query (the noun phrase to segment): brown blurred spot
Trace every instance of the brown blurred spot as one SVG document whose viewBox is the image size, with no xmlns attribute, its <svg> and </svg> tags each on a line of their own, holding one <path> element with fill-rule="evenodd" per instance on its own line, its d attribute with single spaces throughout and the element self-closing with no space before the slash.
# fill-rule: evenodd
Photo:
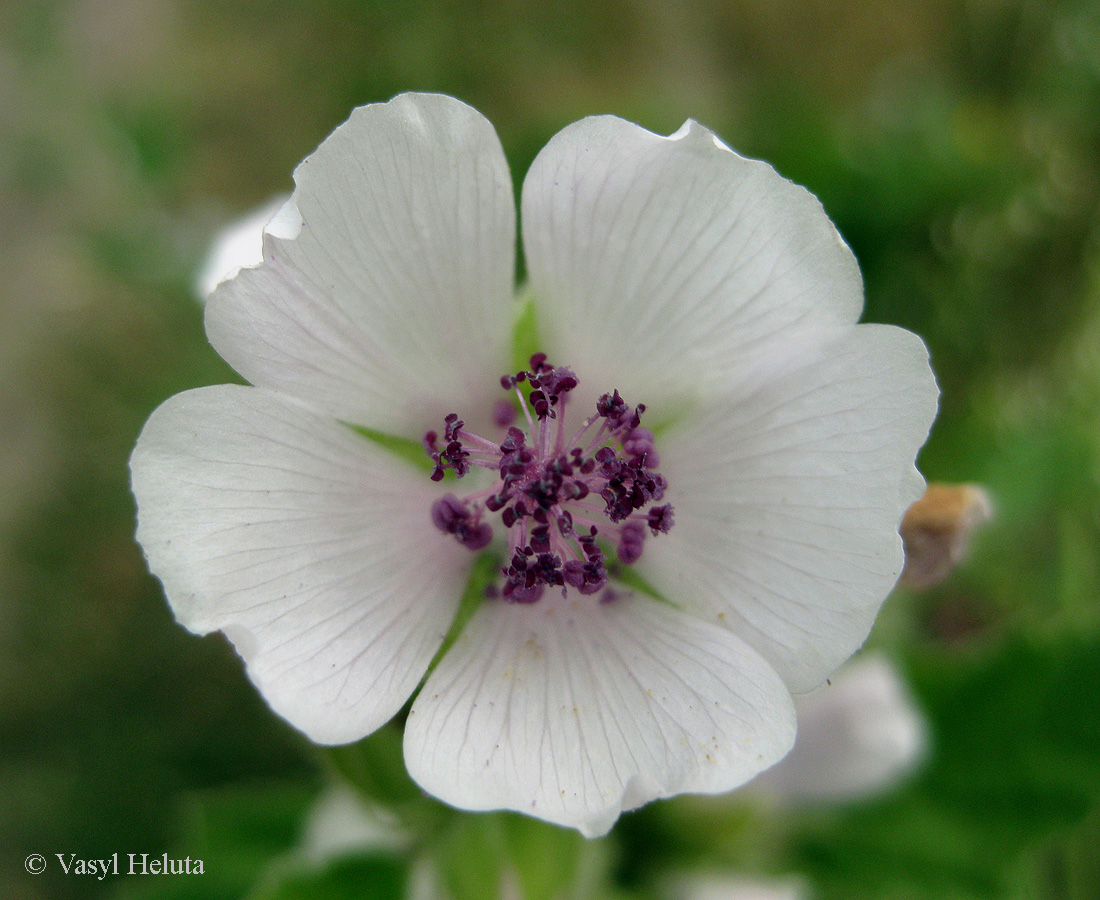
<svg viewBox="0 0 1100 900">
<path fill-rule="evenodd" d="M 900 530 L 905 550 L 905 565 L 898 584 L 916 590 L 926 589 L 945 579 L 964 556 L 971 531 L 991 516 L 992 506 L 986 493 L 979 486 L 971 484 L 958 485 L 931 483 L 922 498 L 912 504 L 905 514 Z"/>
</svg>

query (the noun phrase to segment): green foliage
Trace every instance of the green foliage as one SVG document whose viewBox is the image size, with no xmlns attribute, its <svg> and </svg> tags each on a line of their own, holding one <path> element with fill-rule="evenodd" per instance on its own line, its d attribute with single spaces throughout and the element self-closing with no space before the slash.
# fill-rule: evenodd
<svg viewBox="0 0 1100 900">
<path fill-rule="evenodd" d="M 1100 691 L 1100 637 L 1073 636 L 1046 643 L 1011 637 L 995 648 L 972 654 L 924 651 L 910 662 L 911 679 L 935 728 L 931 755 L 919 777 L 895 796 L 851 810 L 821 810 L 798 817 L 788 839 L 791 869 L 813 872 L 821 898 L 958 897 L 1009 897 L 1018 881 L 1020 861 L 1046 853 L 1050 843 L 1082 827 L 1100 799 L 1100 717 L 1081 714 L 1080 699 Z"/>
<path fill-rule="evenodd" d="M 404 811 L 405 815 L 419 819 L 430 819 L 434 803 L 425 799 L 424 795 L 412 781 L 405 770 L 402 747 L 402 728 L 400 722 L 391 722 L 363 740 L 351 744 L 324 748 L 323 753 L 338 775 L 358 791 L 365 800 L 379 804 L 393 811 Z"/>
<path fill-rule="evenodd" d="M 340 857 L 317 869 L 302 869 L 282 873 L 277 877 L 270 878 L 259 888 L 249 894 L 246 900 L 400 900 L 406 896 L 406 876 L 403 864 L 392 856 L 359 854 Z"/>
<path fill-rule="evenodd" d="M 455 900 L 491 900 L 517 896 L 530 900 L 585 900 L 603 896 L 608 852 L 607 841 L 587 841 L 576 832 L 513 814 L 495 813 L 457 818 L 440 842 L 439 863 L 443 883 Z"/>
<path fill-rule="evenodd" d="M 270 870 L 277 869 L 299 841 L 304 817 L 315 793 L 298 782 L 272 782 L 245 786 L 240 785 L 193 793 L 184 798 L 184 813 L 178 841 L 170 848 L 161 848 L 151 856 L 167 851 L 170 858 L 203 860 L 203 874 L 181 875 L 129 875 L 109 876 L 105 885 L 115 900 L 241 900 Z M 124 874 L 127 867 L 126 856 L 123 852 L 120 869 Z"/>
</svg>

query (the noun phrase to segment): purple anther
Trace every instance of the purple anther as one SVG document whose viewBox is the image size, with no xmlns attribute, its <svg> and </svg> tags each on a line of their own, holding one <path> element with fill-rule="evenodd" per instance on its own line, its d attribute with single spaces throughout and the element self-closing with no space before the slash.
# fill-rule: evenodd
<svg viewBox="0 0 1100 900">
<path fill-rule="evenodd" d="M 469 454 L 458 440 L 452 440 L 447 446 L 444 452 L 439 455 L 442 462 L 449 463 L 458 477 L 462 477 L 469 472 L 469 465 L 467 461 Z"/>
<path fill-rule="evenodd" d="M 556 367 L 550 369 L 539 378 L 539 387 L 550 397 L 552 401 L 556 401 L 560 396 L 566 394 L 577 386 L 579 382 L 575 375 L 570 369 L 563 367 Z"/>
<path fill-rule="evenodd" d="M 543 595 L 545 588 L 545 584 L 534 582 L 529 585 L 525 583 L 515 583 L 507 581 L 502 593 L 505 600 L 515 603 L 524 604 L 531 604 L 537 602 Z"/>
<path fill-rule="evenodd" d="M 613 394 L 603 394 L 598 400 L 596 406 L 598 414 L 602 417 L 616 419 L 620 417 L 626 412 L 628 408 L 616 389 Z"/>
<path fill-rule="evenodd" d="M 480 551 L 489 545 L 492 539 L 492 529 L 486 522 L 471 523 L 463 530 L 456 534 L 459 543 L 471 551 Z"/>
<path fill-rule="evenodd" d="M 667 533 L 671 528 L 674 523 L 673 514 L 673 507 L 666 503 L 665 505 L 651 508 L 647 515 L 647 524 L 655 537 L 658 533 Z"/>
<path fill-rule="evenodd" d="M 602 475 L 609 478 L 613 478 L 619 474 L 622 468 L 621 463 L 617 460 L 616 455 L 613 449 L 609 447 L 602 447 L 596 452 L 595 457 L 596 462 L 600 464 L 600 470 Z"/>
<path fill-rule="evenodd" d="M 551 546 L 548 525 L 540 525 L 531 529 L 529 536 L 529 544 L 532 550 L 538 553 L 546 553 L 550 551 Z"/>
<path fill-rule="evenodd" d="M 529 400 L 538 419 L 555 418 L 556 416 L 551 408 L 550 403 L 545 393 L 540 389 L 536 389 L 531 392 Z"/>
<path fill-rule="evenodd" d="M 620 538 L 617 550 L 620 561 L 626 565 L 631 565 L 641 558 L 645 536 L 645 529 L 642 523 L 636 520 L 630 520 L 621 529 Z"/>
<path fill-rule="evenodd" d="M 469 517 L 469 512 L 464 504 L 453 494 L 448 494 L 433 502 L 431 509 L 432 521 L 437 528 L 445 533 L 453 534 L 460 523 L 467 521 Z"/>
<path fill-rule="evenodd" d="M 447 494 L 433 503 L 431 509 L 432 522 L 437 528 L 445 533 L 453 535 L 460 544 L 471 550 L 481 550 L 490 543 L 492 536 L 491 527 L 486 523 L 480 522 L 464 503 L 452 494 Z"/>
<path fill-rule="evenodd" d="M 578 544 L 587 559 L 592 559 L 596 558 L 603 559 L 603 553 L 599 548 L 596 541 L 597 530 L 595 526 L 591 526 L 588 535 L 578 537 Z"/>
<path fill-rule="evenodd" d="M 563 577 L 566 584 L 580 589 L 585 582 L 585 563 L 578 560 L 570 560 L 563 565 Z"/>
<path fill-rule="evenodd" d="M 559 557 L 548 552 L 540 552 L 536 558 L 536 570 L 541 581 L 547 585 L 561 586 L 564 582 L 561 572 L 562 562 Z"/>
<path fill-rule="evenodd" d="M 515 452 L 523 447 L 526 439 L 526 436 L 523 431 L 515 427 L 510 427 L 507 432 L 507 438 L 498 446 L 502 453 L 506 454 Z"/>
<path fill-rule="evenodd" d="M 565 583 L 575 588 L 583 595 L 591 595 L 602 589 L 607 583 L 608 579 L 602 555 L 598 558 L 590 559 L 584 563 L 578 560 L 572 560 L 566 563 L 563 568 L 563 579 Z"/>
<path fill-rule="evenodd" d="M 655 445 L 654 434 L 648 429 L 640 427 L 635 427 L 627 434 L 622 443 L 624 451 L 628 454 L 644 461 L 645 467 L 656 468 L 659 464 L 660 458 Z"/>
<path fill-rule="evenodd" d="M 451 442 L 455 440 L 457 432 L 466 424 L 458 418 L 457 414 L 452 413 L 445 416 L 445 440 Z"/>
<path fill-rule="evenodd" d="M 493 419 L 495 424 L 500 427 L 506 427 L 512 425 L 516 418 L 516 409 L 513 403 L 507 400 L 498 400 L 494 406 L 493 413 Z"/>
<path fill-rule="evenodd" d="M 617 596 L 609 588 L 607 546 L 616 547 L 620 563 L 630 565 L 641 557 L 648 530 L 655 535 L 668 532 L 673 523 L 672 506 L 653 507 L 668 486 L 657 470 L 660 460 L 653 432 L 639 425 L 645 406 L 630 407 L 617 391 L 599 397 L 596 416 L 566 430 L 564 398 L 580 381 L 570 368 L 552 366 L 542 352 L 531 356 L 528 369 L 500 378 L 501 387 L 515 394 L 493 406 L 493 424 L 507 432 L 500 443 L 469 432 L 456 412 L 446 416 L 443 432 L 426 431 L 422 442 L 433 462 L 431 478 L 439 482 L 450 469 L 460 478 L 476 466 L 497 472 L 497 481 L 461 500 L 450 493 L 431 504 L 432 524 L 475 552 L 491 544 L 492 530 L 484 515 L 498 513 L 508 534 L 510 560 L 502 570 L 498 596 L 512 603 L 536 603 L 550 586 L 585 595 L 599 594 L 602 603 Z M 603 513 L 610 522 L 601 547 L 593 519 L 601 513 L 594 496 L 603 499 Z M 528 424 L 538 417 L 535 435 L 515 426 L 518 408 Z M 600 416 L 604 419 L 595 433 L 590 431 Z"/>
</svg>

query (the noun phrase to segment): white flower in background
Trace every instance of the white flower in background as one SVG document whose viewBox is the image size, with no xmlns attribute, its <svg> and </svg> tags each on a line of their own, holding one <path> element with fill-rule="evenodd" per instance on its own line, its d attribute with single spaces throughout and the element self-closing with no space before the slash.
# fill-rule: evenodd
<svg viewBox="0 0 1100 900">
<path fill-rule="evenodd" d="M 304 858 L 314 864 L 321 864 L 345 854 L 404 850 L 412 841 L 394 815 L 378 805 L 365 803 L 358 793 L 342 782 L 330 786 L 320 795 L 306 818 L 300 850 Z"/>
<path fill-rule="evenodd" d="M 723 874 L 688 874 L 669 885 L 664 893 L 668 900 L 805 900 L 809 895 L 801 880 L 791 879 L 772 882 L 759 881 Z"/>
<path fill-rule="evenodd" d="M 320 867 L 343 857 L 367 854 L 388 854 L 407 855 L 414 845 L 413 838 L 390 811 L 363 799 L 362 795 L 339 781 L 325 789 L 307 815 L 298 853 L 310 865 Z M 429 855 L 414 857 L 409 864 L 407 885 L 403 896 L 408 900 L 446 900 L 451 896 L 443 887 L 439 870 Z"/>
<path fill-rule="evenodd" d="M 928 746 L 925 723 L 895 667 L 884 657 L 870 653 L 845 665 L 829 684 L 794 699 L 799 727 L 795 747 L 782 761 L 752 782 L 752 788 L 764 791 L 783 799 L 798 801 L 846 801 L 864 798 L 889 789 L 918 764 Z"/>
<path fill-rule="evenodd" d="M 693 121 L 667 139 L 610 116 L 585 119 L 559 133 L 537 157 L 522 187 L 523 240 L 540 353 L 517 372 L 513 359 L 515 208 L 504 154 L 489 122 L 463 103 L 438 95 L 404 95 L 354 112 L 295 172 L 296 190 L 265 235 L 263 262 L 219 286 L 206 305 L 207 332 L 214 346 L 253 386 L 210 386 L 168 399 L 147 423 L 131 460 L 140 540 L 180 622 L 195 632 L 224 631 L 271 707 L 318 743 L 347 743 L 372 732 L 399 711 L 427 675 L 408 716 L 404 751 L 410 773 L 427 791 L 460 808 L 518 810 L 595 835 L 608 830 L 622 810 L 683 791 L 720 792 L 739 786 L 786 754 L 795 736 L 791 693 L 815 688 L 861 644 L 902 566 L 898 522 L 923 485 L 912 463 L 934 415 L 936 390 L 921 340 L 895 327 L 855 324 L 863 305 L 859 268 L 815 199 L 759 162 L 743 159 Z M 478 553 L 500 558 L 498 583 L 430 673 Z M 423 443 L 431 469 L 410 465 L 379 434 Z"/>
<path fill-rule="evenodd" d="M 242 268 L 255 266 L 261 262 L 263 257 L 263 236 L 265 229 L 275 234 L 280 234 L 279 230 L 284 224 L 292 225 L 274 217 L 285 208 L 287 196 L 280 196 L 272 199 L 226 226 L 216 236 L 195 279 L 195 289 L 199 299 L 204 301 L 220 283 L 232 277 Z"/>
</svg>

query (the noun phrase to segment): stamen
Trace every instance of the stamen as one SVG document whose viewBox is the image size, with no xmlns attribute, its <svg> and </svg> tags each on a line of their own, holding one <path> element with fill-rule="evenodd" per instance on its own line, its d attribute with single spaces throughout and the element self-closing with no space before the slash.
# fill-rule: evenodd
<svg viewBox="0 0 1100 900">
<path fill-rule="evenodd" d="M 493 418 L 495 424 L 499 427 L 508 427 L 516 420 L 516 410 L 514 405 L 506 400 L 499 400 L 494 406 Z"/>
<path fill-rule="evenodd" d="M 560 588 L 564 597 L 570 588 L 586 595 L 602 592 L 601 602 L 616 597 L 608 587 L 607 555 L 600 542 L 615 548 L 620 562 L 630 566 L 642 556 L 647 528 L 654 536 L 668 532 L 673 525 L 672 505 L 649 506 L 662 498 L 668 483 L 656 470 L 660 460 L 653 432 L 639 425 L 645 406 L 629 407 L 617 390 L 599 397 L 595 411 L 568 440 L 564 423 L 569 394 L 580 384 L 572 369 L 550 365 L 545 354 L 537 353 L 529 361 L 529 368 L 500 378 L 503 389 L 515 392 L 529 430 L 515 427 L 516 405 L 503 399 L 493 409 L 493 422 L 505 431 L 504 439 L 496 442 L 469 431 L 455 412 L 445 417 L 442 440 L 436 431 L 426 431 L 422 443 L 435 464 L 430 478 L 441 481 L 449 470 L 462 479 L 474 465 L 494 469 L 499 477 L 494 485 L 461 499 L 449 493 L 432 504 L 433 524 L 471 550 L 484 549 L 492 540 L 492 528 L 482 517 L 496 513 L 507 532 L 509 563 L 501 569 L 503 584 L 498 595 L 513 603 L 535 603 L 549 587 Z"/>
</svg>

